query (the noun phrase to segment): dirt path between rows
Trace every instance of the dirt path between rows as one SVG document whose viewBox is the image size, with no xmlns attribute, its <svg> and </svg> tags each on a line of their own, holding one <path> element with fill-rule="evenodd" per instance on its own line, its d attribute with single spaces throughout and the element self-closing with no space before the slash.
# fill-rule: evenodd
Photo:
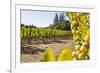
<svg viewBox="0 0 100 73">
<path fill-rule="evenodd" d="M 28 46 L 26 45 L 30 46 L 42 49 L 47 49 L 49 47 L 54 51 L 56 58 L 57 58 L 59 54 L 62 50 L 62 49 L 67 48 L 72 48 L 74 51 L 74 46 L 75 46 L 74 42 L 72 38 L 67 38 L 69 39 L 63 39 L 61 40 L 60 38 L 60 42 L 55 42 L 55 41 L 51 43 L 46 44 L 40 43 L 42 44 L 38 44 L 34 43 L 34 40 L 33 43 L 34 44 L 29 45 L 31 44 L 27 44 L 24 46 Z M 34 54 L 26 54 L 22 53 L 21 56 L 21 63 L 26 63 L 29 62 L 27 63 L 32 62 L 39 62 L 40 60 L 43 56 L 43 52 L 38 52 Z"/>
</svg>

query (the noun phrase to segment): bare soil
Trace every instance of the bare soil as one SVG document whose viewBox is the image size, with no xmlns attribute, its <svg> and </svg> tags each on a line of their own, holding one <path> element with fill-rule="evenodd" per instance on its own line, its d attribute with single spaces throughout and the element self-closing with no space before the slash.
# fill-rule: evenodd
<svg viewBox="0 0 100 73">
<path fill-rule="evenodd" d="M 32 62 L 39 62 L 43 56 L 43 52 L 49 47 L 54 51 L 56 58 L 57 58 L 59 54 L 62 50 L 62 49 L 67 48 L 72 48 L 70 49 L 74 50 L 75 45 L 73 40 L 72 37 L 65 39 L 58 39 L 58 41 L 54 41 L 46 43 L 41 42 L 43 43 L 39 43 L 42 41 L 35 41 L 31 40 L 31 43 L 27 44 L 29 43 L 27 43 L 22 46 L 26 47 L 30 47 L 29 48 L 25 48 L 27 52 L 28 50 L 29 52 L 24 53 L 26 52 L 23 52 L 23 49 L 22 51 L 23 47 L 21 47 L 22 52 L 21 53 L 21 63 L 25 63 L 29 62 L 27 63 Z M 33 51 L 32 54 L 30 51 Z M 28 49 L 31 48 L 30 50 Z"/>
</svg>

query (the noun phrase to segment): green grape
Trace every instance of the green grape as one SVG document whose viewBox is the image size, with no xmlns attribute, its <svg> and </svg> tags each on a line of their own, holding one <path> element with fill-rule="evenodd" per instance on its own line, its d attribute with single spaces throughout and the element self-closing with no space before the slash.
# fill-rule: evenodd
<svg viewBox="0 0 100 73">
<path fill-rule="evenodd" d="M 72 53 L 73 58 L 74 57 L 76 56 L 76 52 L 74 50 Z"/>
<path fill-rule="evenodd" d="M 77 41 L 76 40 L 75 45 L 81 45 L 81 41 Z"/>
<path fill-rule="evenodd" d="M 76 52 L 78 49 L 79 51 L 81 46 L 80 45 L 76 45 L 75 48 Z"/>
<path fill-rule="evenodd" d="M 80 47 L 80 51 L 81 51 L 85 53 L 89 52 L 88 51 L 88 49 L 86 47 L 82 46 Z"/>
<path fill-rule="evenodd" d="M 85 41 L 89 41 L 89 35 L 86 35 L 84 39 Z"/>
<path fill-rule="evenodd" d="M 76 56 L 74 59 L 73 57 L 73 61 L 77 60 Z"/>
<path fill-rule="evenodd" d="M 85 60 L 85 56 L 83 52 L 82 52 L 78 54 L 78 59 L 81 60 Z"/>
<path fill-rule="evenodd" d="M 89 43 L 88 45 L 88 42 L 84 42 L 81 44 L 85 47 L 88 47 Z"/>
<path fill-rule="evenodd" d="M 76 36 L 77 35 L 80 33 L 78 29 L 76 32 Z"/>
<path fill-rule="evenodd" d="M 90 58 L 87 56 L 85 56 L 86 61 L 88 59 Z"/>
<path fill-rule="evenodd" d="M 76 51 L 76 55 L 78 56 L 80 52 L 81 51 Z"/>
<path fill-rule="evenodd" d="M 89 54 L 89 49 L 90 41 L 89 42 L 90 38 L 90 29 L 89 24 L 90 20 L 89 22 L 90 18 L 89 13 L 77 12 L 69 12 L 67 13 L 70 19 L 71 27 L 72 32 L 75 44 L 75 52 L 74 51 L 73 55 L 75 59 L 73 60 L 77 60 L 78 57 L 78 60 L 84 60 L 89 58 L 89 55 L 87 57 L 88 52 Z M 74 54 L 78 55 L 76 56 L 74 56 Z"/>
<path fill-rule="evenodd" d="M 74 41 L 80 41 L 80 36 L 76 36 L 74 39 Z"/>
</svg>

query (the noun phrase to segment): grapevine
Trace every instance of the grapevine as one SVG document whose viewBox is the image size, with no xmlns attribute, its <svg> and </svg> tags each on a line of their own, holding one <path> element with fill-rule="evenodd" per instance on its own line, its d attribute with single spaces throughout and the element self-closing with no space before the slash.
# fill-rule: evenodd
<svg viewBox="0 0 100 73">
<path fill-rule="evenodd" d="M 90 38 L 90 30 L 89 23 L 90 25 L 89 20 L 90 20 L 89 13 L 75 12 L 70 12 L 66 13 L 69 15 L 71 25 L 72 35 L 73 33 L 73 38 L 75 42 L 75 51 L 72 52 L 73 60 L 88 60 L 90 57 L 89 52 L 90 48 L 89 44 L 90 46 L 90 40 L 89 42 Z"/>
</svg>

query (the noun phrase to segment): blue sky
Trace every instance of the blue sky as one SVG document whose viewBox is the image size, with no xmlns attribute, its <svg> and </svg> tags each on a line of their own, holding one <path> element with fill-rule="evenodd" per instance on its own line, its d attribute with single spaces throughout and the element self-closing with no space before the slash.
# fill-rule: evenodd
<svg viewBox="0 0 100 73">
<path fill-rule="evenodd" d="M 21 10 L 21 23 L 27 25 L 32 25 L 32 24 L 38 27 L 45 27 L 51 25 L 49 24 L 53 24 L 54 19 L 56 12 L 58 15 L 62 13 L 63 12 L 58 12 L 44 11 L 39 11 L 25 10 Z M 67 20 L 67 17 L 66 18 Z"/>
</svg>

